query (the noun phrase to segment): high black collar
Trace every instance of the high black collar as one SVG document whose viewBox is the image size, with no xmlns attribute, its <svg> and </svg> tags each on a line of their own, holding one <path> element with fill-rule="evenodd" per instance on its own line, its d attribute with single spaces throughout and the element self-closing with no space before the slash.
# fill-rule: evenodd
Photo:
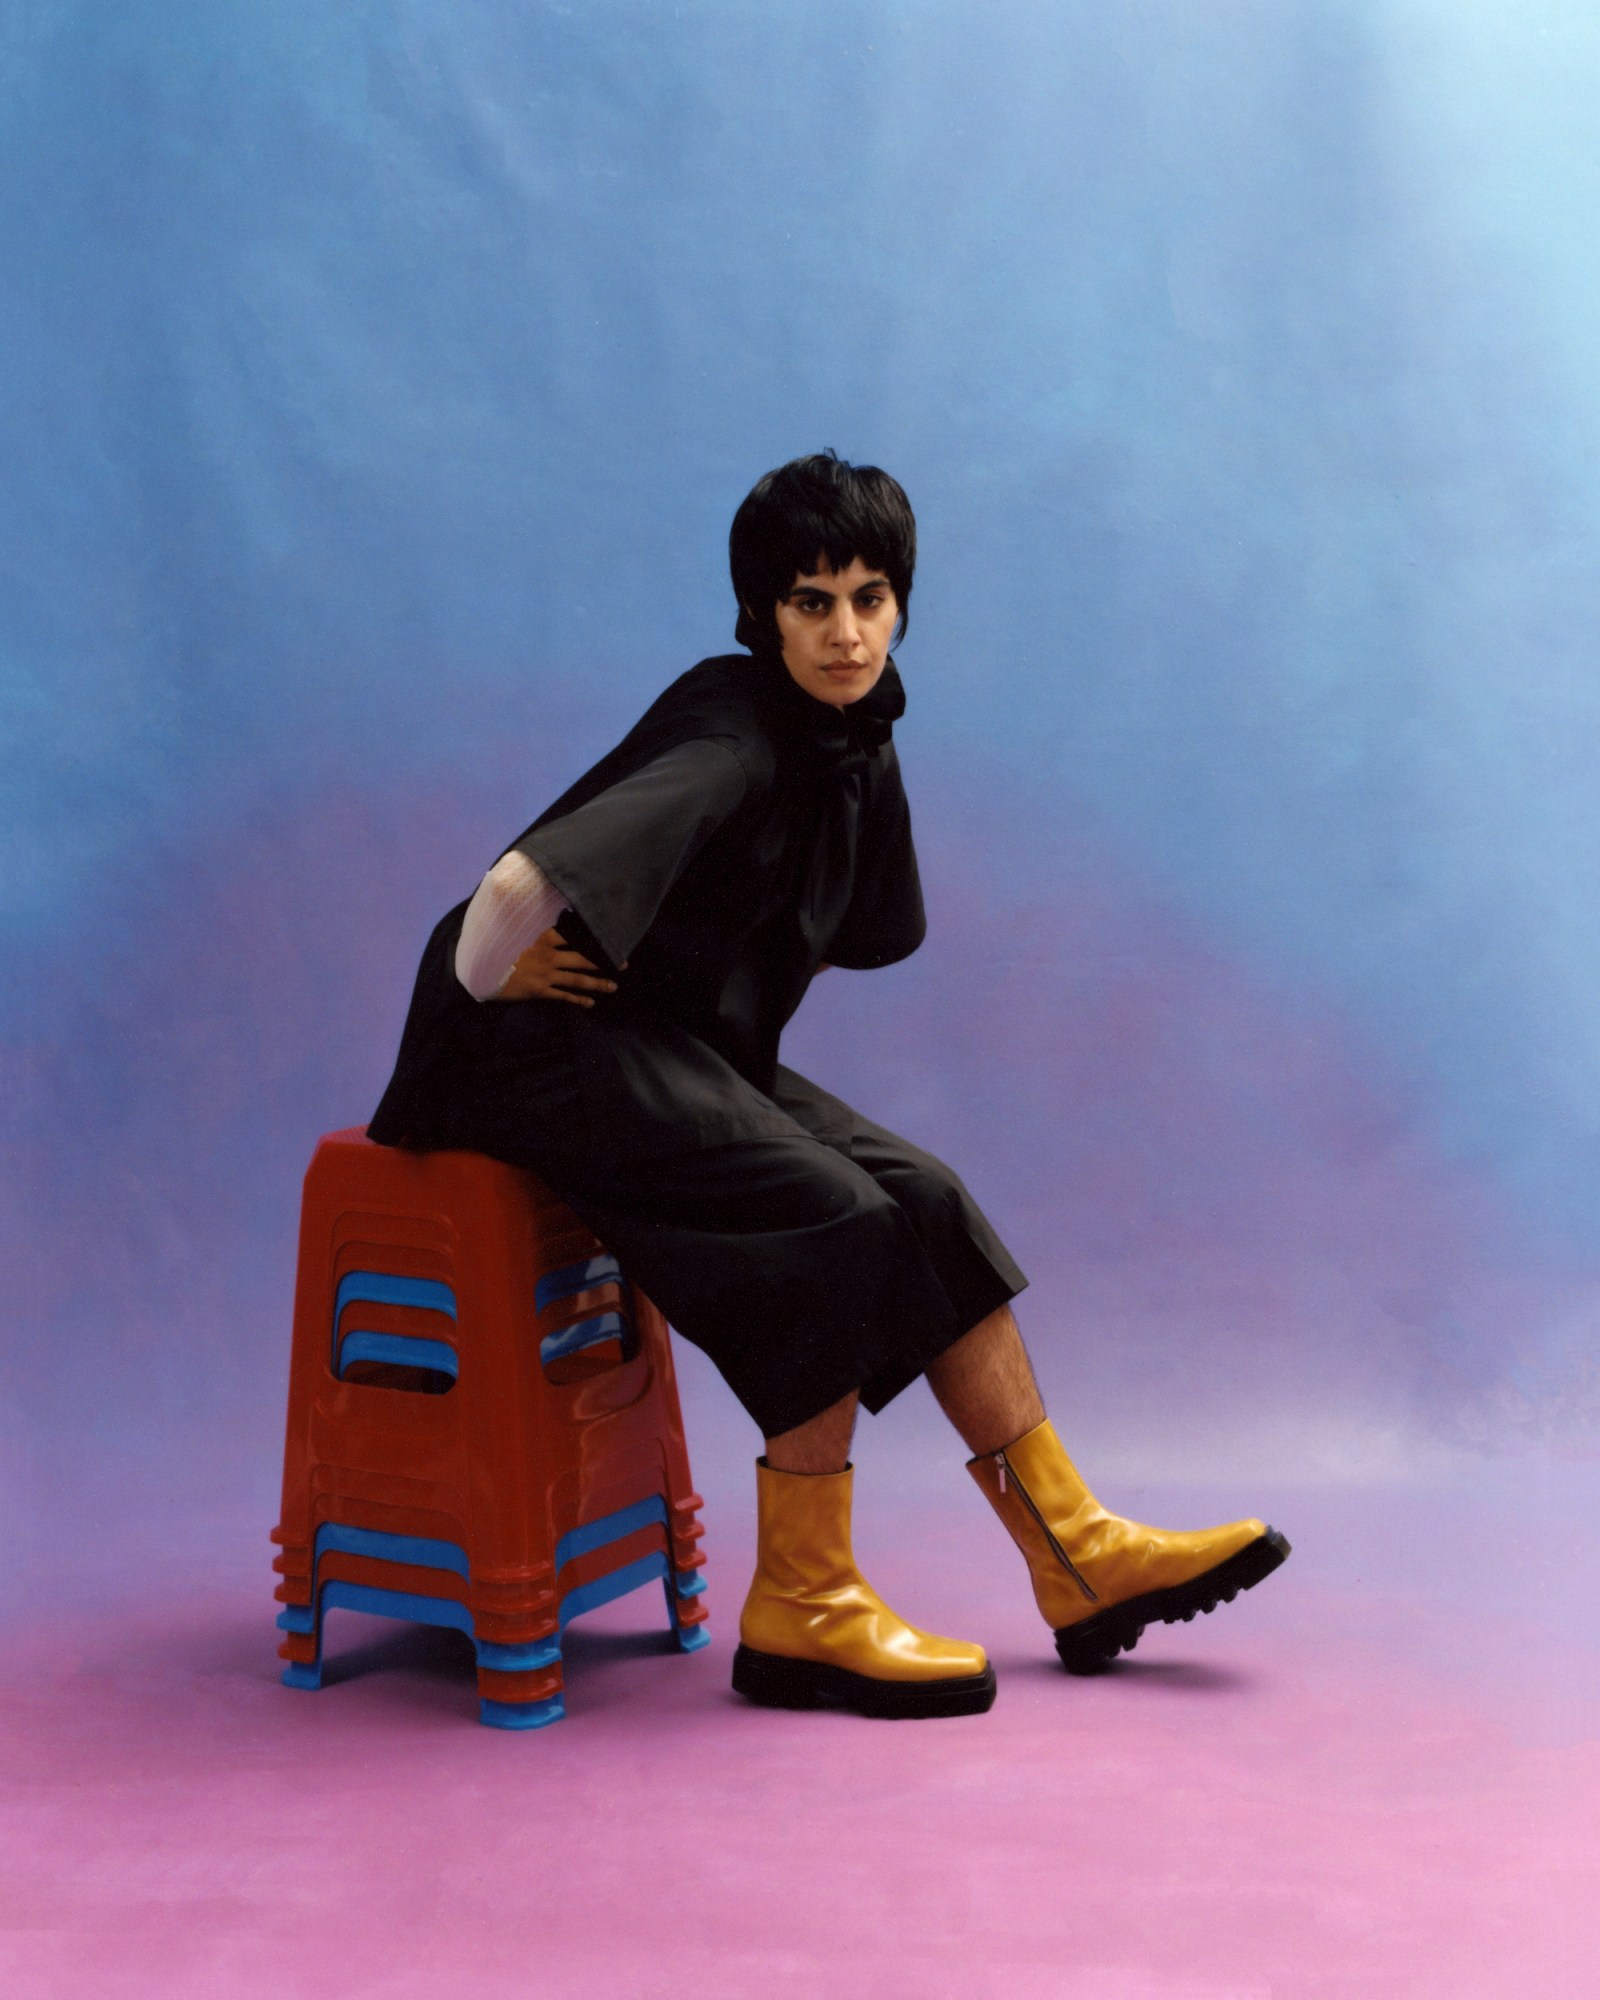
<svg viewBox="0 0 1600 2000">
<path fill-rule="evenodd" d="M 861 768 L 891 739 L 893 723 L 905 712 L 906 700 L 903 684 L 891 657 L 873 688 L 859 700 L 842 707 L 819 701 L 800 686 L 785 668 L 778 645 L 766 641 L 753 648 L 765 695 L 790 735 L 805 744 L 817 761 L 827 769 L 843 772 Z"/>
</svg>

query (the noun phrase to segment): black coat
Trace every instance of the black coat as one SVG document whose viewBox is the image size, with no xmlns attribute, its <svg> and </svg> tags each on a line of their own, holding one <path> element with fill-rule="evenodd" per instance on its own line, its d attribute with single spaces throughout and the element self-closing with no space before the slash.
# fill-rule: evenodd
<svg viewBox="0 0 1600 2000">
<path fill-rule="evenodd" d="M 588 1009 L 562 1001 L 475 1002 L 452 970 L 465 902 L 438 924 L 424 953 L 394 1075 L 368 1130 L 381 1143 L 475 1149 L 536 1171 L 602 1239 L 677 1328 L 709 1354 L 767 1437 L 786 1432 L 855 1390 L 877 1410 L 942 1351 L 1027 1282 L 960 1181 L 944 1164 L 778 1063 L 779 1036 L 823 961 L 856 969 L 886 965 L 915 951 L 926 929 L 909 816 L 890 730 L 905 701 L 892 663 L 870 695 L 842 710 L 812 699 L 772 654 L 707 659 L 671 685 L 627 736 L 516 841 L 571 903 L 558 927 L 620 982 Z"/>
<path fill-rule="evenodd" d="M 380 1143 L 429 1143 L 447 1094 L 472 1087 L 459 1059 L 545 1028 L 550 1007 L 592 1015 L 593 1032 L 627 1039 L 626 1061 L 641 1101 L 616 1101 L 615 1141 L 663 1151 L 721 1130 L 714 1082 L 675 1035 L 663 1046 L 650 1031 L 671 1026 L 712 1050 L 763 1093 L 773 1089 L 780 1035 L 822 963 L 865 969 L 904 959 L 923 941 L 925 917 L 906 800 L 890 731 L 905 698 L 892 662 L 868 697 L 839 711 L 801 691 L 776 657 L 735 655 L 705 660 L 670 685 L 628 734 L 511 845 L 533 859 L 572 906 L 559 928 L 617 979 L 622 990 L 584 1011 L 564 1003 L 477 1003 L 455 980 L 452 961 L 466 903 L 440 921 L 424 954 L 394 1075 L 368 1130 Z"/>
</svg>

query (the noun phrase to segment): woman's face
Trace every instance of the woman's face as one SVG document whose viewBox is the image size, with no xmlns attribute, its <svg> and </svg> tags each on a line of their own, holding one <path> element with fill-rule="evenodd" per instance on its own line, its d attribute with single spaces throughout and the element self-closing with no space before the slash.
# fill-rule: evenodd
<svg viewBox="0 0 1600 2000">
<path fill-rule="evenodd" d="M 898 613 L 897 597 L 884 574 L 855 558 L 842 572 L 829 569 L 797 574 L 790 590 L 776 605 L 775 616 L 784 664 L 793 681 L 814 699 L 843 708 L 863 697 L 875 686 L 884 669 Z"/>
</svg>

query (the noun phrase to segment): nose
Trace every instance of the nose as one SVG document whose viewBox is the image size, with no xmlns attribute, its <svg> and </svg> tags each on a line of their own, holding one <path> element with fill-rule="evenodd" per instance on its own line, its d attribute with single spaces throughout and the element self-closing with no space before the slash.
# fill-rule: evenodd
<svg viewBox="0 0 1600 2000">
<path fill-rule="evenodd" d="M 861 644 L 861 636 L 855 608 L 847 599 L 836 604 L 831 624 L 830 639 L 835 651 L 843 657 L 851 657 Z"/>
</svg>

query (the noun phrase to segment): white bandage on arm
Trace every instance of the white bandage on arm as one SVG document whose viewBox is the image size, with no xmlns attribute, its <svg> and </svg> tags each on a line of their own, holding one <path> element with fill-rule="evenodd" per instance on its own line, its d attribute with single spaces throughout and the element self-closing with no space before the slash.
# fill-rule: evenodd
<svg viewBox="0 0 1600 2000">
<path fill-rule="evenodd" d="M 489 1000 L 504 986 L 519 955 L 537 939 L 569 905 L 530 858 L 514 850 L 497 862 L 482 879 L 466 910 L 453 964 L 459 981 L 475 1000 Z"/>
</svg>

